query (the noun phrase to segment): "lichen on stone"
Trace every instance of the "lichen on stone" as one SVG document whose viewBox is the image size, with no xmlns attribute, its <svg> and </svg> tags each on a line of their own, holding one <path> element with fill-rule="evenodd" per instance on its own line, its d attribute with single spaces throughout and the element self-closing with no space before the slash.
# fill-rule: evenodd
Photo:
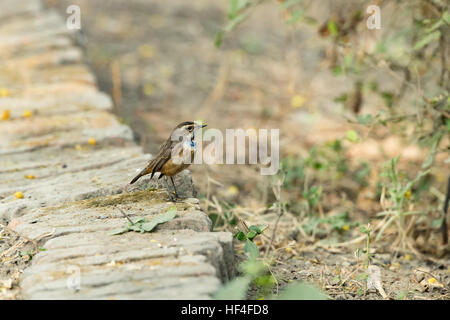
<svg viewBox="0 0 450 320">
<path fill-rule="evenodd" d="M 96 207 L 104 207 L 139 202 L 148 202 L 153 204 L 158 203 L 165 202 L 165 195 L 157 189 L 148 189 L 146 190 L 133 192 L 131 193 L 125 193 L 117 195 L 107 196 L 98 197 L 79 201 L 81 207 L 89 208 Z"/>
</svg>

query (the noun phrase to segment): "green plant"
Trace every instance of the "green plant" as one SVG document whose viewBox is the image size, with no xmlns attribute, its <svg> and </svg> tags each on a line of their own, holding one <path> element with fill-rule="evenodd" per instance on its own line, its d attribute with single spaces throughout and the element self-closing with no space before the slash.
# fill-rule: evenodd
<svg viewBox="0 0 450 320">
<path fill-rule="evenodd" d="M 383 216 L 387 219 L 376 236 L 375 241 L 378 241 L 388 226 L 395 222 L 397 223 L 401 243 L 404 244 L 405 236 L 406 238 L 405 220 L 408 216 L 420 214 L 424 214 L 424 211 L 410 211 L 406 208 L 405 203 L 408 198 L 410 198 L 412 187 L 423 177 L 428 174 L 429 171 L 420 171 L 415 178 L 411 180 L 407 179 L 406 173 L 398 171 L 397 165 L 399 158 L 397 157 L 385 163 L 383 171 L 381 175 L 387 179 L 383 184 L 382 198 L 384 194 L 386 199 L 380 199 L 382 203 L 387 199 L 390 203 L 382 212 L 378 213 L 378 216 Z"/>
<path fill-rule="evenodd" d="M 336 178 L 338 179 L 348 172 L 348 165 L 347 160 L 345 154 L 346 150 L 342 143 L 342 141 L 338 139 L 334 140 L 330 141 L 323 145 L 317 146 L 311 148 L 308 156 L 305 161 L 305 165 L 313 170 L 318 171 L 324 174 L 328 177 Z M 354 136 L 350 135 L 352 137 Z"/>
<path fill-rule="evenodd" d="M 366 244 L 365 253 L 364 268 L 366 271 L 369 266 L 373 257 L 373 256 L 370 252 L 370 238 L 372 229 L 370 224 L 368 224 L 367 227 L 363 226 L 361 226 L 360 231 L 365 234 L 366 234 Z"/>
<path fill-rule="evenodd" d="M 213 230 L 219 229 L 226 229 L 237 225 L 238 218 L 234 212 L 236 206 L 227 202 L 223 200 L 221 200 L 214 203 L 207 201 L 208 205 L 206 209 L 208 215 L 212 222 L 213 226 Z"/>
<path fill-rule="evenodd" d="M 237 240 L 245 242 L 244 251 L 246 255 L 247 255 L 249 259 L 257 259 L 259 256 L 259 249 L 255 243 L 253 241 L 256 236 L 263 234 L 264 231 L 267 227 L 267 225 L 253 225 L 249 227 L 248 226 L 248 230 L 242 231 L 238 231 L 234 236 L 234 238 L 239 239 Z"/>
<path fill-rule="evenodd" d="M 357 170 L 354 174 L 354 178 L 357 183 L 361 186 L 363 187 L 367 187 L 369 185 L 368 184 L 367 180 L 370 175 L 371 171 L 371 167 L 370 164 L 364 161 L 362 161 L 359 168 Z"/>
<path fill-rule="evenodd" d="M 367 290 L 367 283 L 369 275 L 368 274 L 368 269 L 374 256 L 370 252 L 370 240 L 372 229 L 370 223 L 366 226 L 362 226 L 361 225 L 360 232 L 366 235 L 366 244 L 365 249 L 361 249 L 359 248 L 357 249 L 356 254 L 358 257 L 362 254 L 364 254 L 363 267 L 364 272 L 358 276 L 359 280 L 363 281 L 364 285 L 364 290 L 361 289 L 358 293 L 360 295 L 366 294 Z"/>
<path fill-rule="evenodd" d="M 275 278 L 270 271 L 268 267 L 263 261 L 252 259 L 243 262 L 239 266 L 242 276 L 235 278 L 223 286 L 214 296 L 215 299 L 222 300 L 241 300 L 247 298 L 251 288 L 256 286 L 258 289 L 256 293 L 256 297 L 262 297 L 265 299 L 288 300 L 323 300 L 328 298 L 327 296 L 314 286 L 298 282 L 293 283 L 287 286 L 278 296 L 271 293 L 276 282 Z"/>
<path fill-rule="evenodd" d="M 302 193 L 303 198 L 307 201 L 307 211 L 311 216 L 313 208 L 318 204 L 318 203 L 322 194 L 322 190 L 321 188 L 316 186 L 313 186 L 309 187 L 307 185 Z"/>
<path fill-rule="evenodd" d="M 169 221 L 175 218 L 177 213 L 177 209 L 175 206 L 171 206 L 165 213 L 155 216 L 150 222 L 147 222 L 145 218 L 139 218 L 134 221 L 131 220 L 123 211 L 119 209 L 125 216 L 129 222 L 127 224 L 124 228 L 113 230 L 110 235 L 116 235 L 131 231 L 139 232 L 141 233 L 150 232 L 158 225 Z"/>
</svg>

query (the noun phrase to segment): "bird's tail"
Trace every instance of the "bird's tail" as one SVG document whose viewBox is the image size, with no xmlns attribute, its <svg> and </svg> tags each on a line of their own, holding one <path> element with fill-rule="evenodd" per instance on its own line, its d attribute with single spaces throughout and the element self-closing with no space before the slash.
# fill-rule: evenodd
<svg viewBox="0 0 450 320">
<path fill-rule="evenodd" d="M 148 170 L 148 168 L 144 168 L 136 177 L 134 177 L 130 183 L 131 184 L 135 183 L 139 178 L 149 173 Z"/>
</svg>

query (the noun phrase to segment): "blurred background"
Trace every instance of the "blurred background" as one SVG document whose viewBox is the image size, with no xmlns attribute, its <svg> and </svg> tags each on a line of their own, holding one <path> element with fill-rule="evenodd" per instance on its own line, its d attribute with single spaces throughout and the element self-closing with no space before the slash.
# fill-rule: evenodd
<svg viewBox="0 0 450 320">
<path fill-rule="evenodd" d="M 408 252 L 420 260 L 425 255 L 448 258 L 448 247 L 443 246 L 443 206 L 449 173 L 450 92 L 450 15 L 447 1 L 431 0 L 396 1 L 286 0 L 255 1 L 237 0 L 104 1 L 46 0 L 47 5 L 56 8 L 65 16 L 67 7 L 72 4 L 80 5 L 82 26 L 76 39 L 83 47 L 101 88 L 113 97 L 116 115 L 133 129 L 137 140 L 147 152 L 154 154 L 176 124 L 182 121 L 202 119 L 212 128 L 280 129 L 280 153 L 282 166 L 277 176 L 261 176 L 257 165 L 203 165 L 190 167 L 203 209 L 213 218 L 215 230 L 238 230 L 241 219 L 249 224 L 269 224 L 268 237 L 261 237 L 258 244 L 262 248 L 274 247 L 279 274 L 287 273 L 295 263 L 294 257 L 314 249 L 321 244 L 357 243 L 365 238 L 360 228 L 371 220 L 378 250 L 405 257 Z M 381 28 L 370 30 L 366 23 L 372 13 L 365 11 L 370 4 L 381 8 Z M 280 218 L 273 243 L 271 239 L 274 222 Z"/>
</svg>

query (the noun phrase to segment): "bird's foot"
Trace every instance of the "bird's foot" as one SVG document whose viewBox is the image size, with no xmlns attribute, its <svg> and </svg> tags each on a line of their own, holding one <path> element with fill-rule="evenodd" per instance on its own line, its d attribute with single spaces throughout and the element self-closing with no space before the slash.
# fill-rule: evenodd
<svg viewBox="0 0 450 320">
<path fill-rule="evenodd" d="M 179 202 L 185 199 L 185 198 L 179 196 L 177 193 L 168 191 L 169 197 L 171 202 Z"/>
</svg>

